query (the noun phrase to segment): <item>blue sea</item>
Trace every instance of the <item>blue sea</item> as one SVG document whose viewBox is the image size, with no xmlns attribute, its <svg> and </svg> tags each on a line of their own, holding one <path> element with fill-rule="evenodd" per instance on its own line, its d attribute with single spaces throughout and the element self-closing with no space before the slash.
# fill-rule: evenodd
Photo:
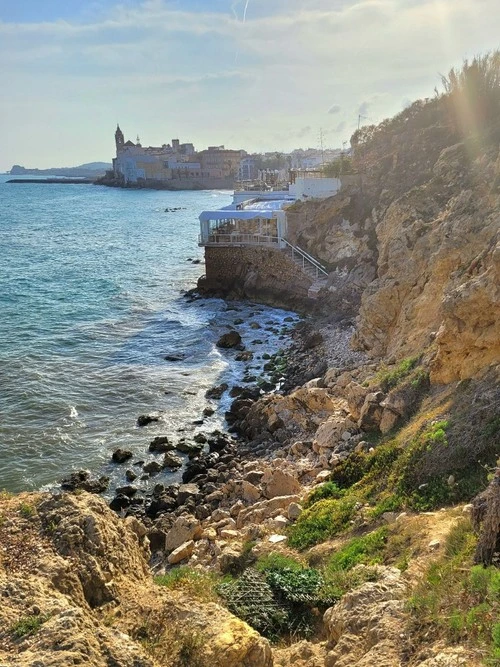
<svg viewBox="0 0 500 667">
<path fill-rule="evenodd" d="M 149 460 L 148 445 L 153 436 L 189 437 L 199 430 L 210 430 L 224 426 L 223 414 L 229 399 L 224 397 L 213 416 L 196 425 L 209 401 L 204 397 L 207 389 L 224 381 L 233 384 L 241 382 L 244 373 L 260 372 L 234 360 L 234 352 L 219 350 L 215 344 L 219 336 L 239 318 L 245 321 L 237 327 L 257 358 L 287 343 L 282 321 L 291 313 L 249 304 L 231 304 L 215 299 L 189 301 L 184 295 L 204 271 L 202 249 L 197 246 L 199 212 L 231 203 L 231 193 L 222 191 L 180 192 L 116 189 L 90 185 L 7 184 L 8 175 L 0 178 L 0 489 L 18 491 L 50 487 L 72 470 L 86 468 L 94 474 L 109 474 L 116 485 L 122 482 L 123 466 L 110 465 L 111 453 L 118 447 L 133 450 L 134 459 Z M 157 412 L 162 420 L 143 428 L 136 427 L 137 415 Z M 167 355 L 179 355 L 179 361 L 166 361 Z M 260 324 L 261 330 L 250 329 L 251 321 Z"/>
</svg>

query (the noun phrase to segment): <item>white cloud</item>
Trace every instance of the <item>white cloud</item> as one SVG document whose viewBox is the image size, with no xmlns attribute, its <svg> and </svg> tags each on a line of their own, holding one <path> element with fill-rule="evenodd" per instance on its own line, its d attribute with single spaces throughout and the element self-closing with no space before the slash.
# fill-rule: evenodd
<svg viewBox="0 0 500 667">
<path fill-rule="evenodd" d="M 0 109 L 0 123 L 10 129 L 2 150 L 3 169 L 18 161 L 42 166 L 54 164 L 54 145 L 66 155 L 65 164 L 111 157 L 113 126 L 117 119 L 127 128 L 156 144 L 167 131 L 201 146 L 233 142 L 249 150 L 290 150 L 308 127 L 311 141 L 325 122 L 325 108 L 331 116 L 342 115 L 328 140 L 339 145 L 357 125 L 359 113 L 377 121 L 401 110 L 401 101 L 432 94 L 440 73 L 461 62 L 462 58 L 498 46 L 498 0 L 272 0 L 250 0 L 245 23 L 242 19 L 247 0 L 227 0 L 226 11 L 186 11 L 190 3 L 149 0 L 140 5 L 108 4 L 105 13 L 89 15 L 84 22 L 57 21 L 34 24 L 0 24 L 0 82 L 5 102 Z"/>
</svg>

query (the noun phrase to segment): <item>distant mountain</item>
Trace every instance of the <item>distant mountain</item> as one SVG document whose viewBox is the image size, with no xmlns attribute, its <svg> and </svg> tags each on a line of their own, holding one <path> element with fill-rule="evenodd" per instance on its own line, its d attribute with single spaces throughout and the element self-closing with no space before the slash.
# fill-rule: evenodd
<svg viewBox="0 0 500 667">
<path fill-rule="evenodd" d="M 37 175 L 44 176 L 49 175 L 75 177 L 87 177 L 96 178 L 105 174 L 106 171 L 112 168 L 111 163 L 99 162 L 92 162 L 73 167 L 54 168 L 46 169 L 28 168 L 18 165 L 13 165 L 10 171 L 10 175 L 18 176 L 27 175 Z"/>
</svg>

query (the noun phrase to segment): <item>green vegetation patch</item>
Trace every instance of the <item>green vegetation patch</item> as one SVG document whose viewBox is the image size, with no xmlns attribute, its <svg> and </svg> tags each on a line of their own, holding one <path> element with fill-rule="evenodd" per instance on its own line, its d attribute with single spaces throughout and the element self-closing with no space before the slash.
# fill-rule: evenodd
<svg viewBox="0 0 500 667">
<path fill-rule="evenodd" d="M 48 620 L 48 616 L 39 614 L 40 615 L 29 615 L 22 618 L 11 626 L 9 630 L 12 635 L 17 639 L 20 639 L 34 634 L 39 630 L 43 623 Z"/>
<path fill-rule="evenodd" d="M 304 503 L 304 507 L 307 509 L 320 500 L 328 498 L 338 499 L 344 495 L 344 490 L 340 489 L 336 482 L 328 481 L 318 486 L 310 492 Z"/>
<path fill-rule="evenodd" d="M 188 566 L 181 566 L 173 569 L 164 575 L 155 577 L 155 583 L 171 590 L 178 590 L 183 592 L 190 596 L 203 601 L 213 601 L 217 600 L 216 586 L 220 583 L 220 578 L 215 574 L 205 571 L 196 570 Z"/>
<path fill-rule="evenodd" d="M 357 499 L 353 496 L 337 499 L 326 499 L 320 500 L 301 513 L 297 521 L 289 530 L 288 542 L 291 547 L 299 549 L 304 549 L 334 536 L 350 527 L 350 522 L 353 518 L 356 510 Z"/>
<path fill-rule="evenodd" d="M 354 538 L 331 556 L 328 562 L 328 569 L 333 570 L 349 570 L 359 564 L 372 565 L 378 564 L 383 562 L 384 553 L 389 532 L 388 528 L 384 526 L 363 536 Z"/>
<path fill-rule="evenodd" d="M 469 520 L 462 519 L 450 532 L 445 545 L 445 553 L 443 557 L 429 566 L 425 578 L 414 591 L 408 605 L 411 615 L 410 632 L 427 640 L 441 638 L 450 643 L 465 643 L 478 649 L 479 653 L 488 656 L 484 664 L 497 665 L 500 657 L 500 633 L 498 620 L 500 616 L 500 570 L 495 567 L 472 566 L 473 555 L 476 541 Z"/>
<path fill-rule="evenodd" d="M 374 377 L 383 392 L 387 392 L 391 389 L 399 385 L 402 380 L 407 377 L 418 364 L 420 360 L 419 356 L 403 359 L 393 370 L 383 369 Z"/>
</svg>

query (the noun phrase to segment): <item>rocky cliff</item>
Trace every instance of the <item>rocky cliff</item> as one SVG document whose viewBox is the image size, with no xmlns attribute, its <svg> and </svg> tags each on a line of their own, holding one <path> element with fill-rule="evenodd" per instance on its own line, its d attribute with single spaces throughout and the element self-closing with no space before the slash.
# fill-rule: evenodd
<svg viewBox="0 0 500 667">
<path fill-rule="evenodd" d="M 361 132 L 354 139 L 354 162 L 359 172 L 359 184 L 322 203 L 308 202 L 294 206 L 289 216 L 292 239 L 337 271 L 332 275 L 329 298 L 334 309 L 347 299 L 352 307 L 353 295 L 361 300 L 354 344 L 374 357 L 399 359 L 428 349 L 432 353 L 431 380 L 439 384 L 470 377 L 500 357 L 500 254 L 499 239 L 500 217 L 500 159 L 498 130 L 465 136 L 458 131 L 442 98 L 431 101 L 418 102 L 395 118 Z"/>
<path fill-rule="evenodd" d="M 147 563 L 150 554 L 144 526 L 132 517 L 123 521 L 112 512 L 101 498 L 82 493 L 75 495 L 24 495 L 0 498 L 0 597 L 0 663 L 11 665 L 47 665 L 64 667 L 84 663 L 92 667 L 152 667 L 156 665 L 203 664 L 262 666 L 271 665 L 270 645 L 247 625 L 214 603 L 192 605 L 192 601 L 155 585 Z"/>
</svg>

